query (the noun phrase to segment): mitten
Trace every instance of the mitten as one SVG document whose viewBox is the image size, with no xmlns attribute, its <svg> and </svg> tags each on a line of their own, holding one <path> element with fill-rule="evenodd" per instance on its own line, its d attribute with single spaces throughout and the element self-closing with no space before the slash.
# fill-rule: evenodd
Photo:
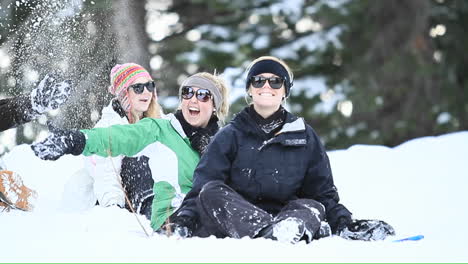
<svg viewBox="0 0 468 264">
<path fill-rule="evenodd" d="M 34 151 L 35 155 L 44 160 L 56 160 L 62 156 L 66 154 L 80 155 L 83 151 L 86 144 L 86 140 L 85 135 L 81 132 L 77 130 L 72 130 L 56 128 L 49 121 L 48 124 L 49 130 L 52 134 L 47 137 L 46 139 L 41 142 L 37 143 L 31 145 L 32 150 Z"/>
<path fill-rule="evenodd" d="M 342 237 L 346 239 L 367 241 L 384 240 L 387 236 L 396 234 L 392 226 L 385 222 L 380 220 L 353 220 L 347 224 L 344 228 L 338 229 L 337 234 Z"/>
<path fill-rule="evenodd" d="M 120 103 L 121 107 L 124 111 L 126 113 L 130 112 L 131 106 L 131 104 L 128 93 L 128 90 L 124 90 L 126 91 L 122 91 L 118 96 L 118 99 Z"/>
<path fill-rule="evenodd" d="M 30 97 L 32 106 L 31 110 L 33 115 L 39 115 L 45 112 L 56 109 L 67 100 L 70 95 L 71 91 L 71 80 L 66 80 L 61 82 L 57 82 L 59 73 L 53 73 L 45 76 L 36 88 L 31 91 Z"/>
</svg>

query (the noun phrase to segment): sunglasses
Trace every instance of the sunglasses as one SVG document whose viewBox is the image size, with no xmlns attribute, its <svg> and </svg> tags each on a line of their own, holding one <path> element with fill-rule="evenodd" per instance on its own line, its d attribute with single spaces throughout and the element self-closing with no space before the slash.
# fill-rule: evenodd
<svg viewBox="0 0 468 264">
<path fill-rule="evenodd" d="M 256 88 L 262 88 L 265 84 L 267 80 L 271 88 L 276 89 L 280 89 L 283 85 L 284 81 L 283 78 L 279 77 L 271 77 L 267 78 L 262 76 L 254 76 L 250 78 L 250 82 L 253 87 Z"/>
<path fill-rule="evenodd" d="M 187 100 L 191 99 L 195 94 L 197 99 L 197 100 L 201 102 L 208 102 L 212 95 L 210 91 L 206 89 L 198 89 L 195 93 L 195 90 L 190 86 L 184 86 L 183 88 L 182 86 L 182 90 L 181 94 L 183 99 Z"/>
<path fill-rule="evenodd" d="M 129 88 L 133 89 L 133 91 L 137 94 L 142 94 L 144 90 L 145 86 L 146 87 L 148 91 L 152 93 L 155 89 L 156 88 L 155 85 L 154 81 L 150 81 L 146 83 L 140 83 L 134 84 L 129 86 Z"/>
</svg>

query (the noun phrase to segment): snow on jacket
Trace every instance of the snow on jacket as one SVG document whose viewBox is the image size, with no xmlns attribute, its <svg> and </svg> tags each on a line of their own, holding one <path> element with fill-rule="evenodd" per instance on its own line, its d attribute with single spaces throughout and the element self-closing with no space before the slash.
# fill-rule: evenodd
<svg viewBox="0 0 468 264">
<path fill-rule="evenodd" d="M 250 202 L 272 214 L 276 214 L 289 201 L 300 198 L 308 198 L 321 202 L 326 208 L 328 222 L 333 226 L 341 215 L 349 217 L 352 215 L 339 201 L 337 190 L 334 184 L 328 157 L 322 144 L 314 131 L 302 118 L 298 118 L 288 112 L 285 123 L 280 131 L 273 137 L 269 139 L 248 113 L 246 108 L 233 119 L 230 124 L 220 130 L 208 147 L 207 152 L 203 155 L 197 168 L 194 173 L 194 183 L 192 191 L 186 197 L 178 215 L 189 215 L 197 218 L 196 198 L 204 185 L 210 181 L 219 180 L 223 181 Z"/>
<path fill-rule="evenodd" d="M 86 157 L 94 154 L 105 157 L 109 154 L 114 157 L 121 155 L 137 157 L 144 155 L 149 158 L 148 163 L 152 173 L 154 182 L 154 197 L 152 206 L 151 225 L 154 230 L 158 229 L 166 220 L 181 204 L 186 194 L 192 188 L 192 182 L 193 172 L 199 160 L 199 155 L 192 147 L 179 122 L 174 115 L 169 114 L 167 119 L 144 118 L 135 124 L 129 125 L 116 125 L 106 128 L 96 128 L 88 130 L 81 130 L 85 135 L 87 139 L 85 148 L 83 153 Z M 161 152 L 161 144 L 166 147 L 172 152 L 169 154 Z"/>
<path fill-rule="evenodd" d="M 31 121 L 33 119 L 34 115 L 31 114 L 32 109 L 31 100 L 29 95 L 22 95 L 14 97 L 5 99 L 0 99 L 0 131 L 3 131 Z"/>
</svg>

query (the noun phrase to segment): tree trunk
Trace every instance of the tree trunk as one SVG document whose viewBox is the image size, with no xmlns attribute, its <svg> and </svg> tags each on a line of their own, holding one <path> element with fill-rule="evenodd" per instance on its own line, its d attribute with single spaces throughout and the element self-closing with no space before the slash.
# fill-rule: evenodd
<svg viewBox="0 0 468 264">
<path fill-rule="evenodd" d="M 141 65 L 150 71 L 149 64 L 150 56 L 148 50 L 149 39 L 145 29 L 146 29 L 146 19 L 145 21 L 146 12 L 145 7 L 146 1 L 115 0 L 112 3 L 113 14 L 112 19 L 112 29 L 116 37 L 116 46 L 117 61 L 122 63 L 133 62 Z"/>
</svg>

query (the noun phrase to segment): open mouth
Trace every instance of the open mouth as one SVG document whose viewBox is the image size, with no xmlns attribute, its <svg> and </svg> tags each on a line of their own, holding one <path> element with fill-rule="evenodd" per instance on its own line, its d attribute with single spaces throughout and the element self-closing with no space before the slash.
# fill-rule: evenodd
<svg viewBox="0 0 468 264">
<path fill-rule="evenodd" d="M 197 116 L 200 112 L 200 110 L 198 108 L 194 107 L 189 107 L 189 112 L 191 116 Z"/>
<path fill-rule="evenodd" d="M 267 92 L 263 92 L 258 94 L 261 96 L 265 96 L 269 97 L 276 96 L 274 94 Z"/>
</svg>

